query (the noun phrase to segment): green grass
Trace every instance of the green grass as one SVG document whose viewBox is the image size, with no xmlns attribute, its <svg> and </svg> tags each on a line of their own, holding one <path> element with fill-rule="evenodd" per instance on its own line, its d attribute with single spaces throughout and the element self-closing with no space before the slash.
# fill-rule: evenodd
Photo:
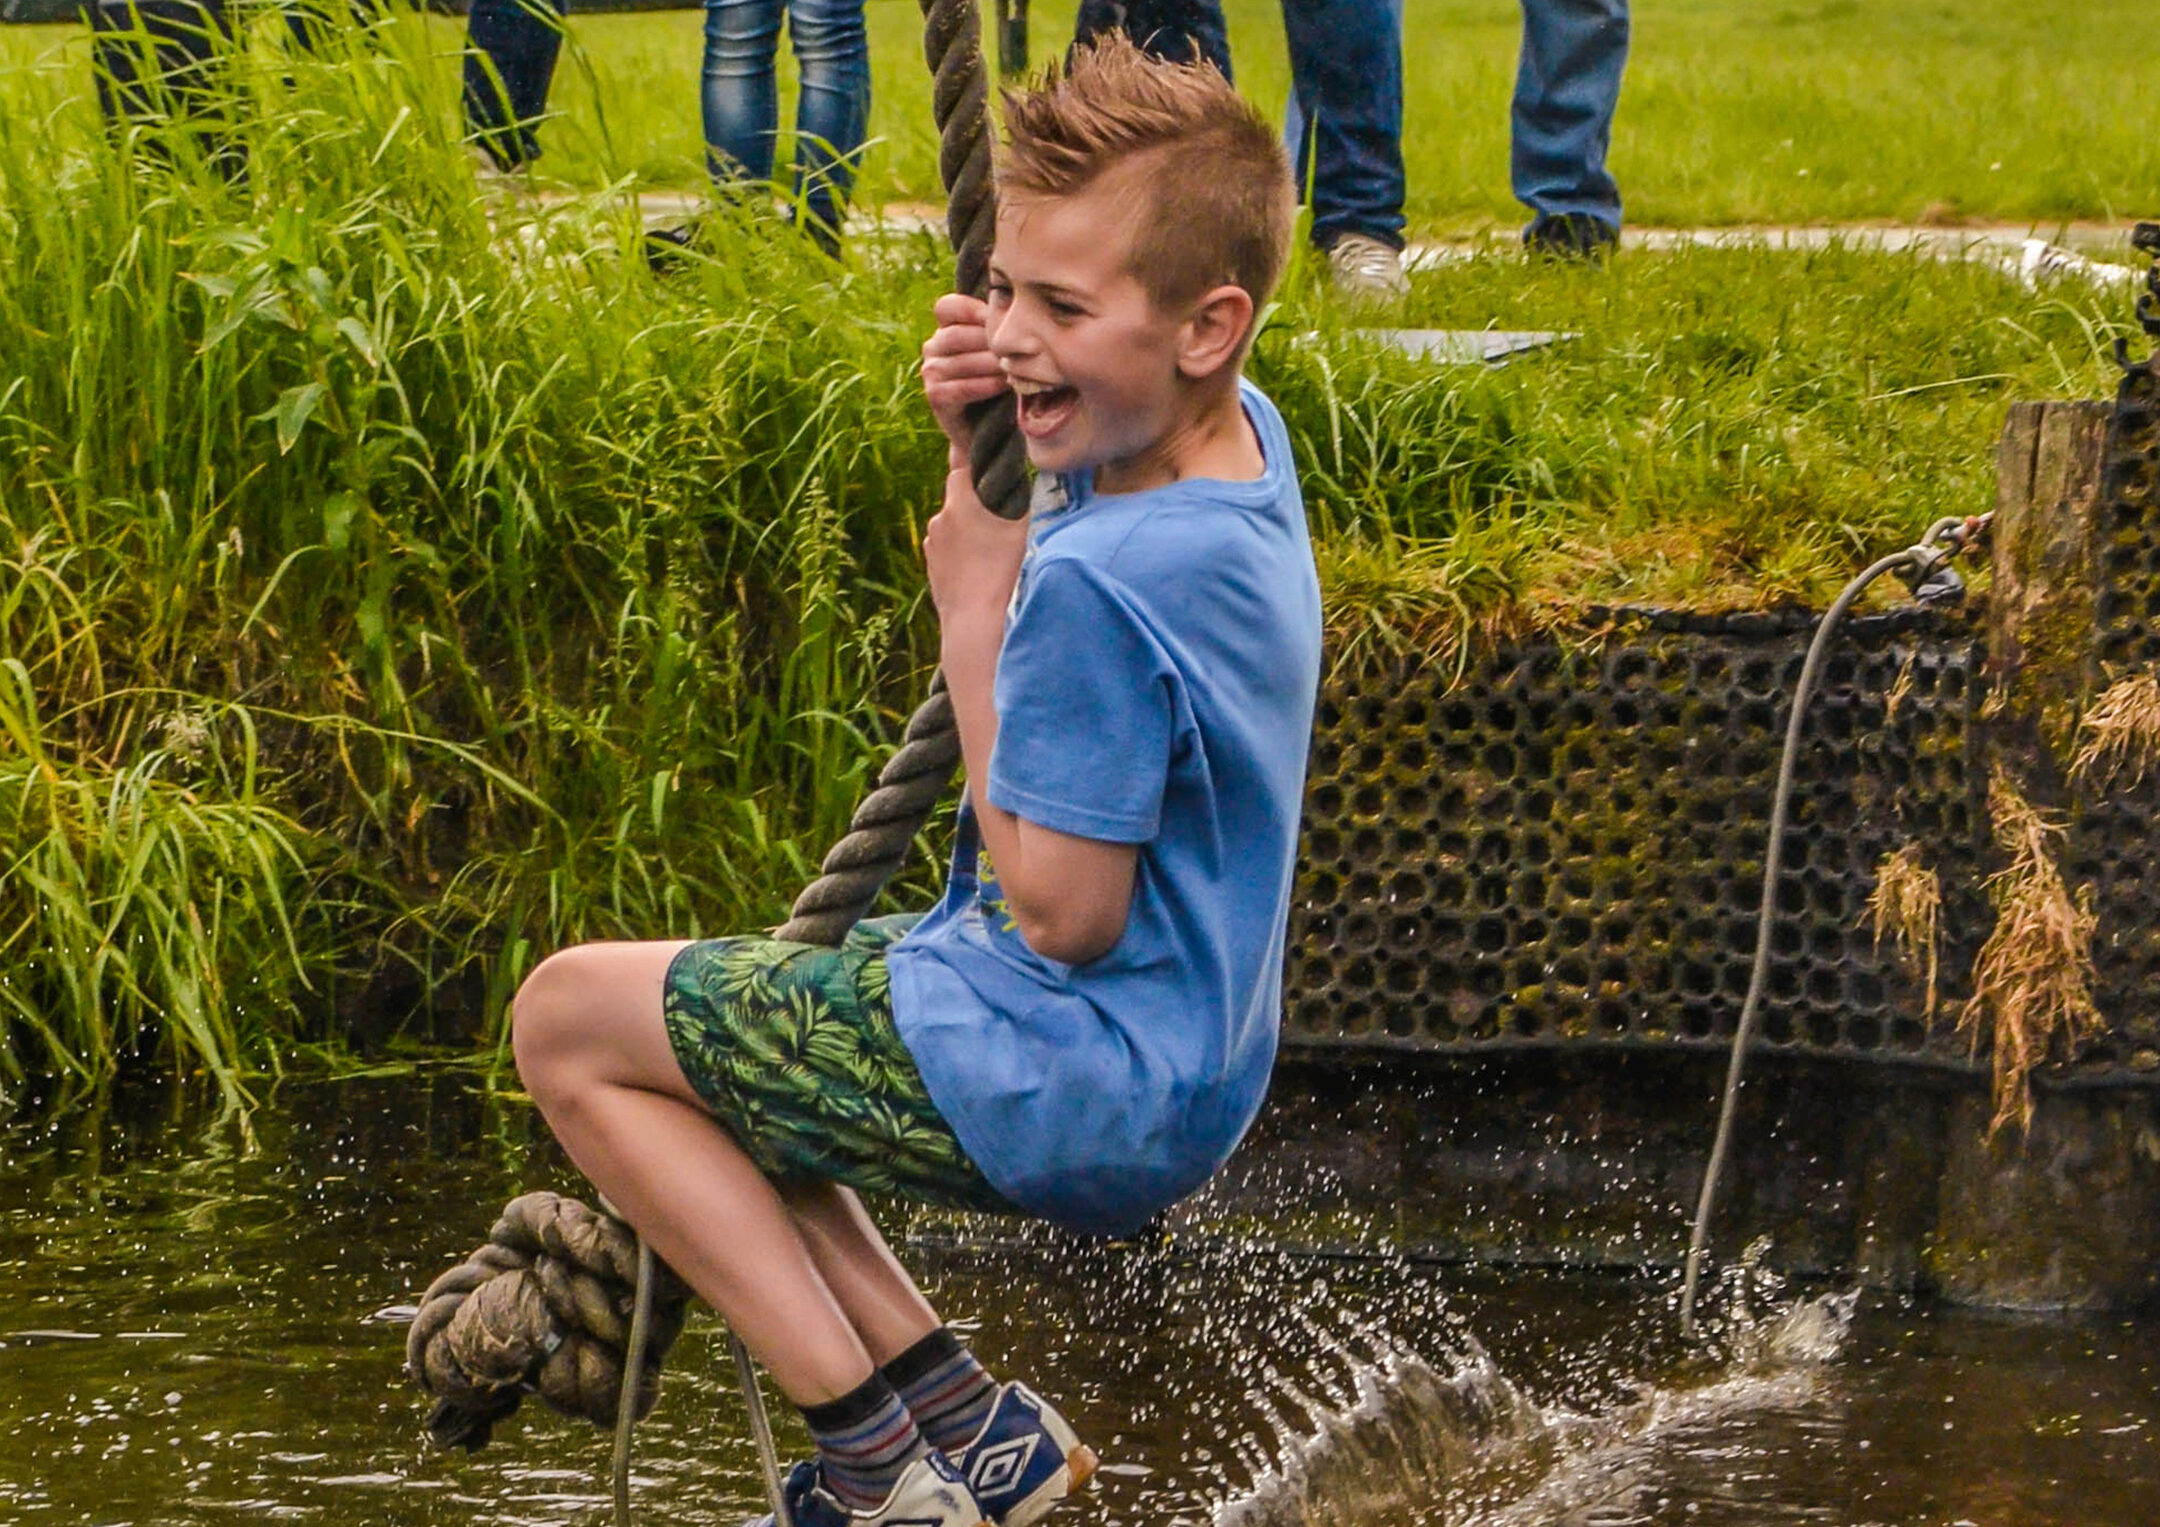
<svg viewBox="0 0 2160 1527">
<path fill-rule="evenodd" d="M 2139 103 L 2150 91 L 2149 71 L 2128 39 L 2146 31 L 2147 9 L 2129 0 L 2042 7 L 2010 0 L 1783 3 L 1773 0 L 1636 0 L 1633 49 L 1611 159 L 1633 222 L 1658 225 L 1975 218 L 2039 223 L 2160 213 L 2160 143 Z M 1508 117 L 1520 27 L 1515 0 L 1414 0 L 1405 31 L 1407 210 L 1418 232 L 1454 232 L 1517 224 L 1523 215 L 1508 191 Z M 701 16 L 693 13 L 578 18 L 571 29 L 591 65 L 589 76 L 566 69 L 555 171 L 586 185 L 625 171 L 673 184 L 698 183 L 696 92 Z M 869 200 L 935 201 L 939 196 L 917 7 L 912 0 L 871 0 L 875 153 L 864 173 Z M 1226 9 L 1241 88 L 1278 116 L 1289 87 L 1278 0 L 1231 0 Z M 1047 59 L 1070 37 L 1071 4 L 1034 4 L 1032 51 Z"/>
<path fill-rule="evenodd" d="M 2023 0 L 1635 0 L 1633 48 L 1611 158 L 1633 223 L 1651 225 L 1989 219 L 2037 225 L 2160 214 L 2160 138 L 2149 125 L 2150 70 L 2134 40 L 2148 33 L 2149 8 L 2130 0 L 2040 6 Z M 1522 217 L 1507 188 L 1507 117 L 1520 30 L 1515 0 L 1414 0 L 1406 30 L 1406 145 L 1413 230 L 1429 234 L 1512 226 Z M 576 15 L 554 102 L 563 117 L 547 130 L 549 174 L 588 188 L 631 174 L 646 183 L 684 187 L 702 183 L 696 96 L 702 13 Z M 939 195 L 915 0 L 868 0 L 873 49 L 873 149 L 863 179 L 869 202 L 934 200 Z M 1278 115 L 1288 82 L 1278 0 L 1229 0 L 1227 11 L 1240 86 Z M 60 54 L 78 90 L 88 83 L 73 28 L 0 28 L 0 59 Z M 1050 58 L 1070 35 L 1072 3 L 1033 5 L 1033 54 Z M 428 23 L 430 46 L 447 60 L 458 44 L 462 23 L 441 17 Z"/>
<path fill-rule="evenodd" d="M 934 645 L 915 549 L 944 459 L 912 374 L 945 259 L 926 239 L 836 267 L 754 216 L 715 228 L 715 258 L 660 280 L 634 254 L 635 208 L 618 194 L 537 207 L 475 190 L 438 29 L 398 23 L 336 58 L 288 61 L 265 32 L 240 75 L 245 184 L 114 149 L 82 112 L 74 73 L 31 69 L 0 92 L 0 773 L 0 1087 L 42 1074 L 98 1080 L 131 1063 L 206 1070 L 234 1093 L 296 1045 L 331 1036 L 486 1041 L 517 978 L 549 949 L 583 937 L 688 935 L 772 924 L 838 830 L 922 687 Z M 1441 653 L 1480 628 L 1557 622 L 1617 599 L 1752 605 L 1825 598 L 1852 569 L 1941 516 L 1990 504 L 1989 452 L 2008 399 L 2102 393 L 2127 302 L 2074 284 L 2034 294 L 1990 269 L 1858 251 L 1701 250 L 1586 269 L 1527 265 L 1500 247 L 1421 281 L 1404 323 L 1574 329 L 1578 340 L 1498 370 L 1438 370 L 1373 344 L 1299 270 L 1259 342 L 1253 369 L 1289 419 L 1317 534 L 1338 661 L 1385 641 Z M 918 903 L 937 878 L 926 852 L 895 894 Z"/>
<path fill-rule="evenodd" d="M 253 979 L 226 992 L 251 1020 L 221 1043 L 226 1073 L 267 1062 L 303 991 L 318 1021 L 386 989 L 499 998 L 534 954 L 589 932 L 689 933 L 770 921 L 850 807 L 925 662 L 914 551 L 920 508 L 941 474 L 908 364 L 939 275 L 928 261 L 867 276 L 834 271 L 793 240 L 746 227 L 738 241 L 760 258 L 662 283 L 612 251 L 637 235 L 621 203 L 572 204 L 524 231 L 494 228 L 475 193 L 442 80 L 397 48 L 420 34 L 405 27 L 383 52 L 296 66 L 289 95 L 274 57 L 248 75 L 248 184 L 148 167 L 19 112 L 1 123 L 0 545 L 14 565 L 0 656 L 22 674 L 12 733 L 37 766 L 1 776 L 0 931 L 17 1016 L 0 1061 L 17 1071 L 109 1069 L 137 1032 L 192 1065 L 174 1018 L 184 1004 L 131 931 L 158 905 L 203 922 L 203 961 Z M 291 914 L 314 943 L 244 937 L 237 960 L 202 902 L 205 851 L 118 853 L 148 889 L 30 870 L 50 858 L 107 863 L 89 803 L 125 788 L 169 837 L 268 833 L 292 851 L 226 852 L 211 886 L 261 924 Z M 245 821 L 179 821 L 172 804 L 263 806 Z M 177 720 L 196 742 L 187 768 L 159 741 Z"/>
</svg>

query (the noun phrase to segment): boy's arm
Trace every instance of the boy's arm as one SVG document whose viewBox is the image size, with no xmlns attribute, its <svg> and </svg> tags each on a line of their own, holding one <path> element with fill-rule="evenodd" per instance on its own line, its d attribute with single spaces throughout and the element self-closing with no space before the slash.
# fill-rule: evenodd
<svg viewBox="0 0 2160 1527">
<path fill-rule="evenodd" d="M 963 448 L 952 446 L 944 507 L 925 530 L 925 558 L 941 628 L 941 662 L 958 726 L 969 794 L 979 830 L 1020 933 L 1034 952 L 1065 964 L 1083 964 L 1110 951 L 1124 932 L 1133 894 L 1138 847 L 1081 837 L 1050 829 L 993 805 L 985 789 L 998 732 L 994 686 L 1005 621 L 1026 543 L 1026 523 L 1003 521 L 985 509 L 974 491 Z"/>
</svg>

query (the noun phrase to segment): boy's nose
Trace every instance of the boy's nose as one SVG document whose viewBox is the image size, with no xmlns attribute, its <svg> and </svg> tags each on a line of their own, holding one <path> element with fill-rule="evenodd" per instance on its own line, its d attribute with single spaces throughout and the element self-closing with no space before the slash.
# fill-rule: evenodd
<svg viewBox="0 0 2160 1527">
<path fill-rule="evenodd" d="M 1032 352 L 1035 347 L 1030 327 L 1018 314 L 1017 309 L 1009 308 L 1001 313 L 995 313 L 986 321 L 986 339 L 992 354 L 1002 361 L 1017 359 Z"/>
</svg>

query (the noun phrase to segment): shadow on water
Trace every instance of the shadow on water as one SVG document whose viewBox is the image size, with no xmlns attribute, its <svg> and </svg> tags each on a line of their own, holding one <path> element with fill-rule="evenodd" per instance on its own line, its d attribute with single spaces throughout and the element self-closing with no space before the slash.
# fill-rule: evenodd
<svg viewBox="0 0 2160 1527">
<path fill-rule="evenodd" d="M 2153 1323 L 2015 1323 L 1786 1289 L 1744 1266 L 1727 1272 L 1711 1341 L 1690 1348 L 1675 1337 L 1669 1278 L 1311 1258 L 1205 1220 L 1167 1245 L 1073 1245 L 994 1222 L 897 1221 L 934 1297 L 999 1370 L 1028 1376 L 1061 1401 L 1107 1460 L 1094 1500 L 1068 1518 L 1120 1527 L 1436 1527 L 2065 1522 L 2145 1527 L 2160 1492 L 2160 1329 Z M 434 1274 L 479 1241 L 502 1200 L 529 1187 L 577 1185 L 525 1107 L 487 1101 L 459 1074 L 418 1075 L 289 1087 L 256 1118 L 252 1150 L 233 1125 L 164 1101 L 0 1130 L 0 1523 L 570 1523 L 604 1520 L 607 1438 L 532 1407 L 473 1457 L 434 1452 L 421 1440 L 421 1399 L 402 1380 L 398 1316 Z M 760 1504 L 756 1468 L 719 1328 L 700 1317 L 673 1355 L 660 1408 L 639 1433 L 635 1476 L 641 1523 L 733 1526 Z M 784 1448 L 806 1442 L 782 1406 Z"/>
</svg>

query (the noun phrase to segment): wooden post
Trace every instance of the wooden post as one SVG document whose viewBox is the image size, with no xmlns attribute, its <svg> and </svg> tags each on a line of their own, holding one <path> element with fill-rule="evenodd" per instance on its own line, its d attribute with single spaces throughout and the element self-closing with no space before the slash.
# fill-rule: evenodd
<svg viewBox="0 0 2160 1527">
<path fill-rule="evenodd" d="M 2005 680 L 2029 661 L 2070 665 L 2071 671 L 2048 674 L 2049 680 L 2083 679 L 2090 651 L 2094 601 L 2098 579 L 2094 556 L 2100 536 L 2094 523 L 2099 500 L 2102 452 L 2112 405 L 2101 401 L 2020 402 L 2012 406 L 1998 446 L 1996 514 L 1990 531 L 1992 584 L 1988 622 L 1991 667 Z"/>
<path fill-rule="evenodd" d="M 2103 469 L 2115 404 L 2065 400 L 2013 404 L 1997 452 L 1998 481 L 1986 623 L 1991 681 L 1983 750 L 2011 770 L 2025 799 L 2068 824 L 2069 834 L 2056 856 L 2073 894 L 2096 894 L 2101 925 L 2099 998 L 2111 1028 L 2122 1031 L 2126 1014 L 2108 996 L 2109 967 L 2123 943 L 2152 936 L 2114 882 L 2086 883 L 2107 818 L 2092 819 L 2095 791 L 2070 776 L 2079 723 L 2102 682 L 2097 611 L 2107 580 L 2101 559 L 2116 528 L 2108 523 Z M 2160 1099 L 2144 1088 L 2041 1090 L 2029 1134 L 2013 1128 L 1988 1138 L 1989 1101 L 1977 1090 L 1959 1095 L 1949 1109 L 1935 1225 L 1923 1257 L 1926 1283 L 1956 1303 L 2032 1310 L 2121 1309 L 2150 1299 L 2160 1283 Z M 2134 1072 L 2151 1052 L 2135 1051 L 2124 1058 Z"/>
</svg>

